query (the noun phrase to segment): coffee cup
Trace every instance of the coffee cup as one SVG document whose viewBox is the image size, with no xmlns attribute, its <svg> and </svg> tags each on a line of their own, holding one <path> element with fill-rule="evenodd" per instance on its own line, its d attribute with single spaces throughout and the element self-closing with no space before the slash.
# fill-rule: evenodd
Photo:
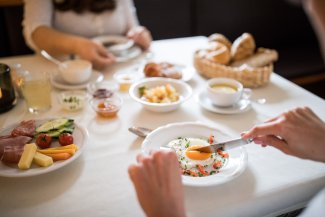
<svg viewBox="0 0 325 217">
<path fill-rule="evenodd" d="M 251 90 L 249 89 L 244 88 L 242 84 L 236 80 L 228 78 L 214 78 L 207 81 L 207 93 L 209 98 L 214 105 L 222 107 L 226 107 L 231 106 L 237 103 L 241 98 L 243 94 L 250 95 Z"/>
</svg>

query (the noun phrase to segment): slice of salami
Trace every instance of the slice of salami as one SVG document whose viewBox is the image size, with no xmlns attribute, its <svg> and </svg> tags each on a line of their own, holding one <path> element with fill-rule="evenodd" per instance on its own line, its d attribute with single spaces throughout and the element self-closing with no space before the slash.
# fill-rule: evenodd
<svg viewBox="0 0 325 217">
<path fill-rule="evenodd" d="M 17 137 L 4 138 L 0 139 L 0 159 L 1 159 L 4 152 L 4 147 L 7 146 L 22 146 L 22 147 L 26 144 L 32 140 L 32 138 L 27 136 L 15 136 Z"/>
<path fill-rule="evenodd" d="M 17 146 L 7 145 L 4 147 L 4 151 L 3 156 L 1 160 L 2 161 L 5 163 L 18 163 L 20 159 L 24 149 L 24 146 Z"/>
<path fill-rule="evenodd" d="M 25 136 L 34 137 L 36 128 L 36 125 L 35 120 L 29 120 L 27 121 L 23 121 L 16 127 L 12 130 L 11 135 L 14 136 Z"/>
</svg>

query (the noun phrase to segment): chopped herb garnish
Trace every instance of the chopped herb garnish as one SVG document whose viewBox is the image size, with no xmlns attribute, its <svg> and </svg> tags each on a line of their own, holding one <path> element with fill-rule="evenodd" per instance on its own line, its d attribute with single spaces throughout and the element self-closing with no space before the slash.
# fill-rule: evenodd
<svg viewBox="0 0 325 217">
<path fill-rule="evenodd" d="M 139 87 L 139 89 L 138 89 L 140 97 L 142 97 L 143 96 L 145 91 L 147 88 L 146 86 L 141 86 L 143 87 Z"/>
</svg>

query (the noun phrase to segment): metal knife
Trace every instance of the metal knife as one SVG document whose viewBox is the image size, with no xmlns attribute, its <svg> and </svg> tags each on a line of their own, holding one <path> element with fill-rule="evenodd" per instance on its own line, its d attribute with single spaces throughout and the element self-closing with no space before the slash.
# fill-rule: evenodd
<svg viewBox="0 0 325 217">
<path fill-rule="evenodd" d="M 212 153 L 217 152 L 218 149 L 225 151 L 234 148 L 239 147 L 250 143 L 254 140 L 252 139 L 245 140 L 241 138 L 237 138 L 237 139 L 232 140 L 220 143 L 216 143 L 209 146 L 199 147 L 201 148 L 192 149 L 192 151 L 198 151 L 208 153 Z"/>
</svg>

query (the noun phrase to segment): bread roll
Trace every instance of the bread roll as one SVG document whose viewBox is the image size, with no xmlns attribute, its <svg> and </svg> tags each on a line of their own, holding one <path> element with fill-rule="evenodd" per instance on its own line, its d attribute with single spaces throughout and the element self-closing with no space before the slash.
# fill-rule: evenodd
<svg viewBox="0 0 325 217">
<path fill-rule="evenodd" d="M 216 42 L 214 42 L 214 46 L 213 49 L 209 49 L 209 51 L 206 55 L 206 58 L 216 63 L 220 64 L 224 64 L 224 65 L 228 64 L 231 58 L 229 49 L 226 46 L 226 45 Z"/>
<path fill-rule="evenodd" d="M 231 48 L 231 56 L 234 61 L 240 60 L 250 56 L 254 53 L 256 47 L 254 39 L 252 35 L 248 33 L 243 33 L 240 37 L 235 40 Z"/>
<path fill-rule="evenodd" d="M 209 42 L 218 42 L 223 44 L 230 50 L 232 45 L 230 41 L 223 35 L 218 33 L 215 33 L 211 35 L 208 38 Z"/>
<path fill-rule="evenodd" d="M 231 63 L 231 66 L 235 67 L 239 67 L 243 65 L 248 65 L 252 67 L 262 67 L 270 64 L 278 60 L 278 54 L 276 50 L 271 49 L 259 48 L 257 52 L 251 56 L 248 57 Z"/>
</svg>

